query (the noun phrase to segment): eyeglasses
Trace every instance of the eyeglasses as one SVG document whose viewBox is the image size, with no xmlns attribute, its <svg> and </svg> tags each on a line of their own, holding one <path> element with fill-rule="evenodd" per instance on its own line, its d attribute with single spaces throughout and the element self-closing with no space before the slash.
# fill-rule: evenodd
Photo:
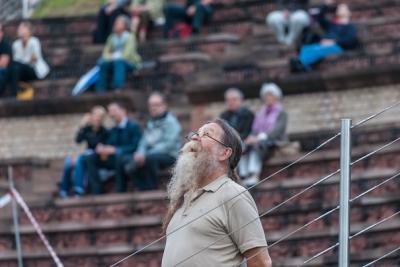
<svg viewBox="0 0 400 267">
<path fill-rule="evenodd" d="M 214 138 L 209 134 L 206 132 L 205 132 L 201 134 L 200 134 L 197 132 L 190 132 L 186 137 L 187 140 L 190 141 L 194 138 L 192 137 L 198 136 L 200 138 L 204 138 L 202 137 L 206 136 L 218 143 L 227 148 L 229 148 L 229 146 L 218 140 Z"/>
</svg>

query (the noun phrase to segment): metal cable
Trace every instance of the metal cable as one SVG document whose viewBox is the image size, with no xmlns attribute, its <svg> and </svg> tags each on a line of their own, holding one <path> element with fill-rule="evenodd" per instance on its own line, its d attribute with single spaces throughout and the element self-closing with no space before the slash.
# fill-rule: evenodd
<svg viewBox="0 0 400 267">
<path fill-rule="evenodd" d="M 385 254 L 379 258 L 367 264 L 362 266 L 362 267 L 366 267 L 370 266 L 375 263 L 389 256 L 399 250 L 400 250 L 400 246 L 395 249 Z"/>
<path fill-rule="evenodd" d="M 352 167 L 355 163 L 356 164 L 361 161 L 378 152 L 386 148 L 391 145 L 400 140 L 400 137 L 399 137 L 394 140 L 375 150 L 367 154 L 362 157 L 361 157 L 355 161 L 350 164 Z"/>
<path fill-rule="evenodd" d="M 291 236 L 302 230 L 310 225 L 315 222 L 322 219 L 340 208 L 340 205 L 337 205 L 336 207 L 328 211 L 314 219 L 306 224 L 287 234 L 276 241 L 272 244 L 267 246 L 268 249 L 276 245 Z M 349 201 L 351 203 L 355 201 L 364 196 L 370 192 L 390 181 L 400 176 L 400 172 L 399 172 L 394 175 L 375 186 L 369 189 L 364 192 L 353 198 Z M 260 251 L 245 260 L 247 261 L 255 257 L 260 253 L 263 251 Z M 236 267 L 240 266 L 242 264 L 235 266 Z"/>
<path fill-rule="evenodd" d="M 258 219 L 264 216 L 277 209 L 283 205 L 307 191 L 317 185 L 328 179 L 334 175 L 340 172 L 340 168 L 334 172 L 322 178 L 316 182 L 312 184 L 298 193 L 292 196 L 286 200 L 277 205 L 263 213 L 254 219 L 242 226 L 237 229 L 235 229 L 229 233 L 218 239 L 212 243 L 200 250 L 188 257 L 177 263 L 175 266 L 177 266 L 181 264 L 191 258 L 197 255 L 206 250 L 213 245 L 224 239 L 228 236 L 238 231 L 252 223 Z M 361 161 L 359 160 L 361 159 L 365 159 L 373 155 L 373 153 L 369 153 L 365 155 L 350 163 L 351 166 Z M 388 144 L 385 144 L 384 146 L 380 147 L 373 152 L 375 153 L 379 151 L 388 146 Z M 400 139 L 400 137 L 394 141 L 390 142 L 389 144 L 391 144 Z"/>
<path fill-rule="evenodd" d="M 397 212 L 365 228 L 361 230 L 355 234 L 349 237 L 349 240 L 353 239 L 353 238 L 358 236 L 379 225 L 389 220 L 400 213 L 400 211 L 397 211 Z M 335 244 L 321 252 L 315 255 L 309 259 L 305 261 L 300 265 L 298 267 L 302 266 L 315 259 L 323 255 L 327 252 L 338 246 L 339 246 L 339 242 L 335 243 Z"/>
<path fill-rule="evenodd" d="M 213 211 L 242 194 L 256 187 L 262 183 L 268 180 L 287 169 L 301 161 L 335 139 L 341 135 L 339 132 L 319 145 L 315 148 L 284 167 L 261 180 L 254 185 L 237 194 L 236 195 L 213 208 L 207 211 L 203 214 L 193 219 L 165 235 L 164 235 L 141 248 L 113 264 L 109 267 L 113 267 L 121 263 L 129 258 L 134 256 L 153 245 L 159 242 L 164 239 L 168 236 L 174 233 L 206 215 Z M 400 101 L 384 109 L 379 112 L 368 117 L 362 120 L 356 124 L 351 127 L 353 128 L 357 127 L 397 106 L 400 105 Z M 314 186 L 323 181 L 323 179 L 327 179 L 341 170 L 339 169 L 331 174 L 325 177 L 318 182 Z M 281 204 L 266 212 L 270 213 L 272 211 L 284 204 Z M 297 196 L 297 193 L 294 197 L 290 198 L 290 200 Z M 262 215 L 263 216 L 267 214 L 267 213 Z M 303 193 L 303 191 L 300 192 Z"/>
<path fill-rule="evenodd" d="M 254 188 L 264 182 L 270 179 L 276 175 L 282 172 L 301 161 L 315 152 L 339 136 L 340 136 L 340 132 L 336 134 L 319 145 L 315 148 L 284 167 L 261 180 L 254 185 L 235 195 L 234 196 L 213 208 L 207 211 L 203 214 L 191 220 L 167 234 L 162 236 L 159 238 L 151 242 L 143 247 L 132 253 L 115 263 L 110 266 L 111 267 L 116 266 L 129 258 L 134 256 L 139 253 L 164 239 L 168 236 L 176 232 L 199 219 L 222 206 L 228 202 L 234 199 L 240 195 Z"/>
<path fill-rule="evenodd" d="M 372 119 L 377 117 L 386 112 L 400 105 L 400 101 L 399 101 L 395 103 L 378 112 L 358 122 L 351 127 L 351 129 L 355 128 L 367 122 Z"/>
</svg>

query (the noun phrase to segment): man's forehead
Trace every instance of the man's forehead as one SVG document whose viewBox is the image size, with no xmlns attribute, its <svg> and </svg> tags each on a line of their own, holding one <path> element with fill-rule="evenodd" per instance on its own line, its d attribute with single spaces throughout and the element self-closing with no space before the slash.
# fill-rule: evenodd
<svg viewBox="0 0 400 267">
<path fill-rule="evenodd" d="M 204 124 L 203 126 L 199 128 L 199 132 L 203 132 L 206 131 L 211 133 L 222 134 L 222 128 L 216 123 L 211 122 L 211 123 Z"/>
</svg>

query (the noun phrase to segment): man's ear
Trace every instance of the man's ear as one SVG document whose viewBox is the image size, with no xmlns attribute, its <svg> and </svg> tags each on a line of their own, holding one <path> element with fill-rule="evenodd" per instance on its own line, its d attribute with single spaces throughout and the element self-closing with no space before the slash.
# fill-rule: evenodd
<svg viewBox="0 0 400 267">
<path fill-rule="evenodd" d="M 223 161 L 227 160 L 231 157 L 232 153 L 232 149 L 228 147 L 226 148 L 224 148 L 224 149 L 220 155 L 220 160 Z"/>
</svg>

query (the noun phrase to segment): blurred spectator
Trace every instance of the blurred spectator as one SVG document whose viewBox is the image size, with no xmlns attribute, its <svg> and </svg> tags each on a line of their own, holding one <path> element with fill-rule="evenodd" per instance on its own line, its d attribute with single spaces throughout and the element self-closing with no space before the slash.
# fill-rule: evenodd
<svg viewBox="0 0 400 267">
<path fill-rule="evenodd" d="M 128 160 L 132 159 L 132 154 L 136 151 L 139 141 L 142 135 L 141 132 L 140 127 L 136 122 L 128 120 L 128 113 L 127 109 L 123 104 L 114 102 L 108 105 L 108 115 L 115 121 L 116 126 L 111 129 L 106 144 L 101 143 L 96 146 L 95 153 L 86 157 L 85 160 L 89 182 L 90 189 L 92 194 L 99 194 L 103 192 L 102 183 L 104 177 L 99 177 L 99 169 L 103 169 L 115 171 L 116 179 L 118 181 L 122 181 L 126 178 L 120 178 L 125 175 L 124 170 L 124 166 Z M 123 191 L 117 183 L 117 189 L 119 192 Z"/>
<path fill-rule="evenodd" d="M 292 72 L 301 72 L 310 70 L 311 65 L 330 55 L 337 55 L 342 53 L 346 50 L 357 48 L 358 43 L 356 27 L 350 22 L 351 12 L 347 4 L 339 4 L 336 9 L 336 17 L 334 21 L 325 20 L 323 15 L 321 17 L 320 24 L 325 29 L 325 33 L 320 42 L 315 44 L 305 45 L 301 48 L 300 54 L 298 58 L 292 58 L 290 62 Z"/>
<path fill-rule="evenodd" d="M 131 72 L 139 67 L 141 59 L 137 52 L 137 45 L 135 36 L 128 31 L 129 23 L 130 23 L 128 18 L 124 16 L 119 16 L 114 23 L 113 33 L 109 37 L 103 51 L 102 57 L 99 61 L 100 73 L 99 79 L 96 84 L 95 91 L 98 92 L 102 92 L 106 90 L 108 85 L 109 79 L 108 77 L 111 71 L 112 77 L 112 81 L 111 85 L 114 90 L 121 90 L 124 84 L 127 72 Z"/>
<path fill-rule="evenodd" d="M 140 190 L 151 190 L 157 188 L 158 180 L 158 174 L 160 169 L 169 167 L 174 164 L 179 152 L 181 145 L 180 139 L 181 137 L 181 126 L 177 119 L 172 113 L 168 111 L 168 107 L 164 96 L 159 93 L 154 93 L 149 97 L 148 106 L 151 118 L 146 125 L 143 136 L 139 144 L 138 149 L 133 156 L 133 160 L 126 166 L 126 170 L 133 178 L 136 187 Z M 121 189 L 126 190 L 126 181 L 120 181 Z"/>
<path fill-rule="evenodd" d="M 147 38 L 147 34 L 151 26 L 155 24 L 160 25 L 164 23 L 163 11 L 164 5 L 165 0 L 133 0 L 131 5 L 132 25 L 132 32 L 136 34 L 140 42 L 144 42 Z"/>
<path fill-rule="evenodd" d="M 69 195 L 71 187 L 75 195 L 79 196 L 85 194 L 85 169 L 84 167 L 85 157 L 93 154 L 96 147 L 100 142 L 104 144 L 107 140 L 108 132 L 103 125 L 106 112 L 102 106 L 94 106 L 89 114 L 85 114 L 81 121 L 80 127 L 75 140 L 78 143 L 87 142 L 87 148 L 84 153 L 81 154 L 76 157 L 67 157 L 64 162 L 64 170 L 61 182 L 59 196 L 65 199 Z"/>
<path fill-rule="evenodd" d="M 116 18 L 121 15 L 129 16 L 130 14 L 129 10 L 131 2 L 131 0 L 107 0 L 105 4 L 100 8 L 97 18 L 97 22 L 96 29 L 93 34 L 93 43 L 104 44 L 111 33 L 115 22 Z"/>
<path fill-rule="evenodd" d="M 39 39 L 33 36 L 32 35 L 32 27 L 30 23 L 26 22 L 21 22 L 18 28 L 18 35 L 19 39 L 15 40 L 12 47 L 13 51 L 13 69 L 11 77 L 12 81 L 12 86 L 17 87 L 17 82 L 28 82 L 33 81 L 39 79 L 44 79 L 50 71 L 49 67 L 42 57 L 41 45 Z"/>
<path fill-rule="evenodd" d="M 4 95 L 6 88 L 9 83 L 11 69 L 12 59 L 12 49 L 10 43 L 5 39 L 3 30 L 3 26 L 0 22 L 0 98 Z M 17 88 L 11 88 L 11 96 L 16 96 L 17 90 Z"/>
<path fill-rule="evenodd" d="M 243 93 L 239 89 L 235 88 L 229 88 L 225 93 L 225 102 L 228 109 L 219 116 L 226 121 L 236 130 L 237 130 L 242 140 L 244 140 L 247 138 L 251 131 L 252 124 L 254 119 L 254 113 L 247 108 L 243 106 Z"/>
<path fill-rule="evenodd" d="M 300 37 L 303 31 L 310 23 L 310 18 L 306 10 L 308 6 L 308 0 L 277 0 L 278 10 L 272 12 L 267 16 L 266 21 L 269 26 L 274 31 L 278 41 L 283 44 L 289 45 L 293 45 Z"/>
<path fill-rule="evenodd" d="M 251 186 L 258 182 L 262 170 L 263 160 L 269 151 L 280 141 L 287 141 L 286 128 L 288 119 L 287 114 L 283 109 L 280 102 L 282 95 L 281 89 L 275 83 L 267 83 L 262 86 L 260 94 L 262 100 L 264 104 L 256 115 L 255 119 L 252 126 L 252 131 L 250 135 L 244 142 L 246 146 L 244 150 L 245 152 L 239 164 L 239 172 L 241 177 L 244 178 L 243 183 L 247 186 Z"/>
<path fill-rule="evenodd" d="M 192 34 L 197 34 L 200 30 L 203 25 L 210 20 L 213 12 L 213 8 L 211 6 L 213 0 L 187 0 L 185 7 L 177 4 L 169 4 L 165 7 L 164 12 L 165 17 L 164 34 L 164 38 L 168 38 L 170 32 L 173 28 L 176 22 L 183 22 L 191 26 Z"/>
</svg>

